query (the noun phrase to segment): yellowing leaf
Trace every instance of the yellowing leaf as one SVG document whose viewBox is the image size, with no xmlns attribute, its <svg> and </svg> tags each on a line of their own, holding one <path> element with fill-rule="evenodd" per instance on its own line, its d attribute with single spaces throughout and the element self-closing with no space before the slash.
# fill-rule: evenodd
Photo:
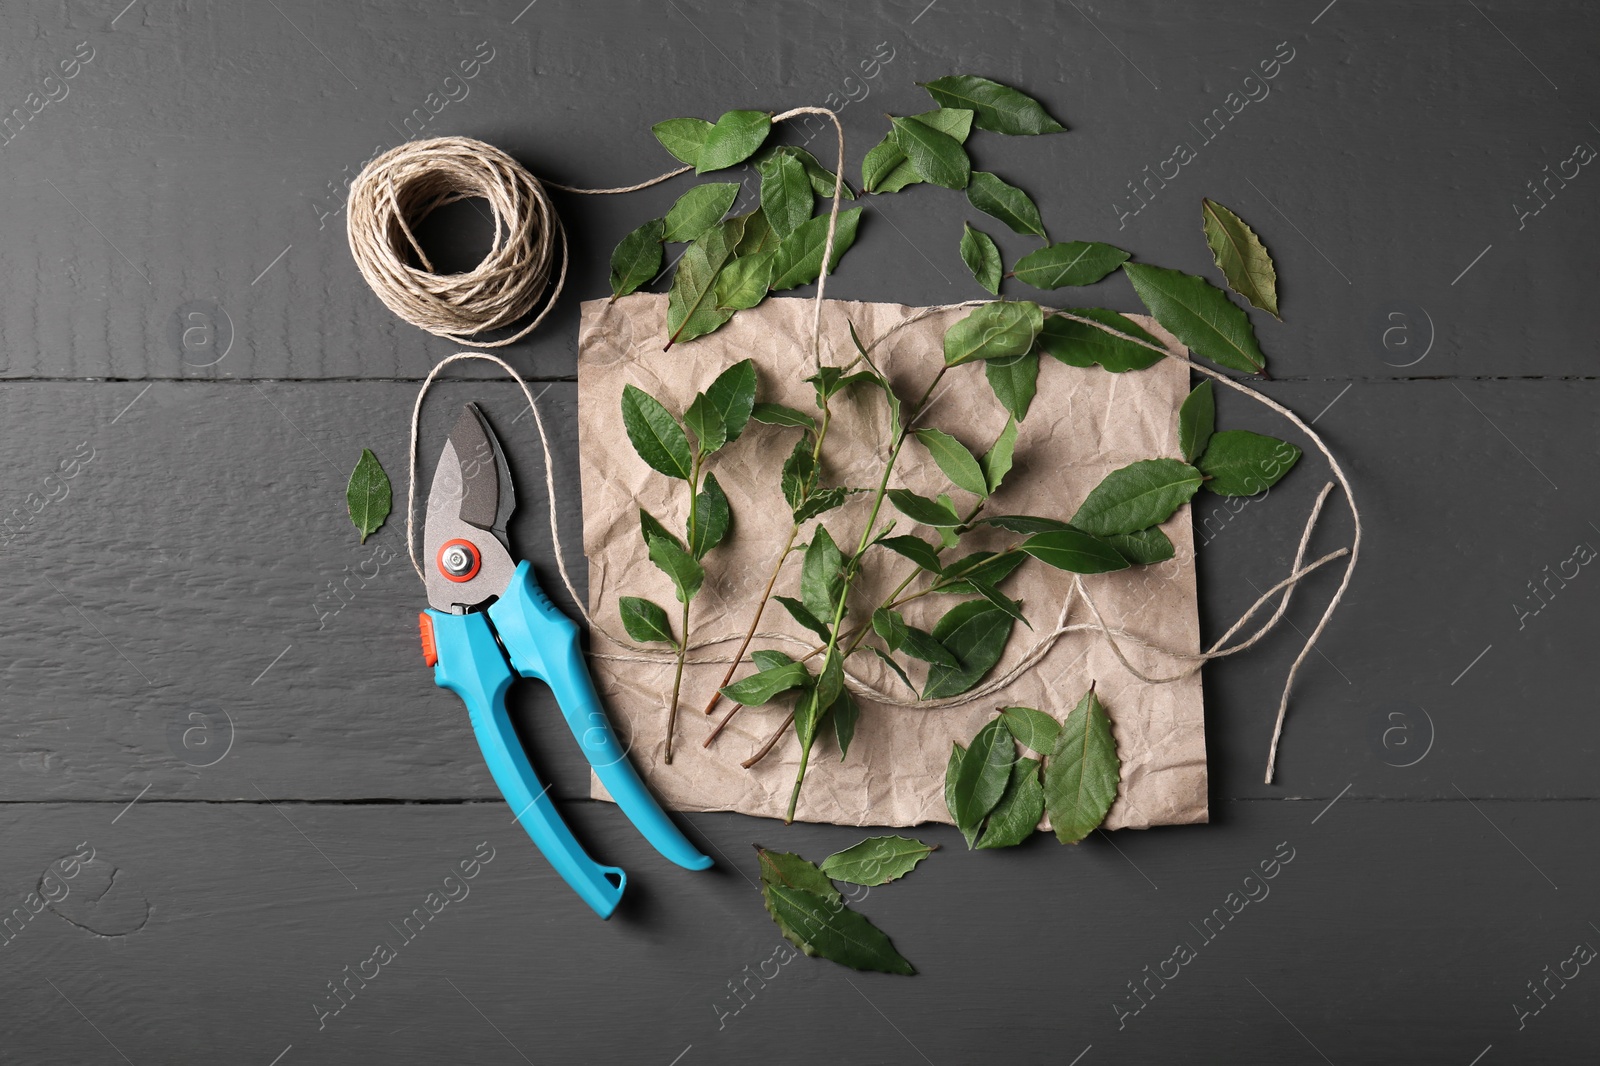
<svg viewBox="0 0 1600 1066">
<path fill-rule="evenodd" d="M 1275 268 L 1269 253 L 1253 229 L 1228 208 L 1208 198 L 1202 201 L 1204 233 L 1214 259 L 1232 289 L 1254 306 L 1279 318 Z"/>
</svg>

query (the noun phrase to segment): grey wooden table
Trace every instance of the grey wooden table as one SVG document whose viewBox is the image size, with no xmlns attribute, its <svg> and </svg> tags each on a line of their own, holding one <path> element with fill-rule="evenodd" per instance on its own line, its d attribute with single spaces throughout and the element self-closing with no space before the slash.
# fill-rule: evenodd
<svg viewBox="0 0 1600 1066">
<path fill-rule="evenodd" d="M 1594 646 L 1600 591 L 1578 559 L 1597 546 L 1593 264 L 1600 179 L 1574 160 L 1597 146 L 1594 10 L 1576 2 L 881 3 L 724 6 L 710 3 L 189 3 L 68 0 L 0 15 L 0 433 L 6 612 L 0 790 L 1 1062 L 45 1063 L 844 1062 L 1536 1063 L 1592 1059 L 1600 978 L 1583 967 L 1599 940 Z M 1066 136 L 984 142 L 982 163 L 1020 177 L 1059 235 L 1113 241 L 1149 261 L 1205 273 L 1198 200 L 1212 195 L 1248 217 L 1278 259 L 1286 322 L 1257 321 L 1277 377 L 1264 388 L 1311 420 L 1348 462 L 1367 511 L 1367 553 L 1347 601 L 1299 684 L 1275 786 L 1259 780 L 1280 680 L 1301 639 L 1286 627 L 1252 654 L 1206 670 L 1213 824 L 974 854 L 943 826 L 922 833 L 945 847 L 915 875 L 860 905 L 922 970 L 914 979 L 855 974 L 814 960 L 773 963 L 779 938 L 751 885 L 753 840 L 820 856 L 859 837 L 851 830 L 701 814 L 684 819 L 719 866 L 691 877 L 658 860 L 613 808 L 588 802 L 582 762 L 543 693 L 517 693 L 518 722 L 584 840 L 635 875 L 623 910 L 596 923 L 511 824 L 454 698 L 432 686 L 415 647 L 421 588 L 405 566 L 398 520 L 359 547 L 343 513 L 343 481 L 363 445 L 400 475 L 416 382 L 453 346 L 391 317 L 356 274 L 343 236 L 343 189 L 367 157 L 410 136 L 460 132 L 504 146 L 542 177 L 588 186 L 632 183 L 669 165 L 647 128 L 664 117 L 817 103 L 842 108 L 853 173 L 891 113 L 926 109 L 918 79 L 977 72 L 1030 89 L 1073 128 Z M 682 190 L 672 184 L 627 197 L 558 201 L 576 244 L 570 293 L 538 334 L 509 350 L 552 411 L 568 529 L 577 524 L 574 360 L 577 300 L 603 294 L 609 248 Z M 875 202 L 829 294 L 916 304 L 977 296 L 956 255 L 963 201 L 925 188 Z M 1297 517 L 1323 477 L 1309 460 L 1262 506 L 1216 526 L 1200 557 L 1203 622 L 1212 635 L 1288 563 Z M 512 386 L 447 384 L 424 427 L 437 440 L 453 402 L 476 397 L 501 425 L 520 410 Z M 544 504 L 529 491 L 513 538 L 550 574 Z M 464 860 L 477 876 L 419 932 L 399 928 Z M 1276 854 L 1280 873 L 1216 934 L 1205 920 Z M 468 258 L 483 236 L 464 211 L 431 238 Z M 400 945 L 378 976 L 330 995 L 382 942 Z M 505 435 L 525 480 L 539 469 L 531 433 Z M 1195 149 L 1175 179 L 1145 183 L 1182 141 Z M 1258 412 L 1225 400 L 1226 422 L 1277 432 Z M 1133 310 L 1122 282 L 1106 282 L 1096 301 Z M 1312 626 L 1324 580 L 1289 615 Z M 1244 80 L 1274 56 L 1282 65 L 1268 86 Z M 1207 124 L 1234 91 L 1249 102 Z"/>
</svg>

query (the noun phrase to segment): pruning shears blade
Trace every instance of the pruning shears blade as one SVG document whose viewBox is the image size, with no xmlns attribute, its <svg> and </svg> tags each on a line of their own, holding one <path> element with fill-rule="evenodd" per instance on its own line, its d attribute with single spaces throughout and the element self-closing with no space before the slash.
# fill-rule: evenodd
<svg viewBox="0 0 1600 1066">
<path fill-rule="evenodd" d="M 501 593 L 515 568 L 509 552 L 506 528 L 515 507 L 515 495 L 504 454 L 495 435 L 475 404 L 467 403 L 442 448 L 429 489 L 424 532 L 425 553 L 431 565 L 425 568 L 430 605 L 445 612 L 475 606 Z"/>
</svg>

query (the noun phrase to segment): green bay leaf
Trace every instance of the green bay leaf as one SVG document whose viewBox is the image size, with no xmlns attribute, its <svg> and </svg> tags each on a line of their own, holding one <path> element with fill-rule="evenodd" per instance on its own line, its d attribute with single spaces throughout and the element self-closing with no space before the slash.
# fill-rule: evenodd
<svg viewBox="0 0 1600 1066">
<path fill-rule="evenodd" d="M 1069 241 L 1048 245 L 1024 257 L 1016 263 L 1013 272 L 1015 277 L 1034 287 L 1049 290 L 1070 286 L 1083 286 L 1096 283 L 1127 261 L 1128 253 L 1111 245 L 1098 242 Z"/>
<path fill-rule="evenodd" d="M 826 528 L 818 524 L 803 558 L 801 574 L 801 601 L 814 618 L 827 624 L 833 619 L 837 603 L 844 586 L 843 556 Z"/>
<path fill-rule="evenodd" d="M 346 489 L 347 509 L 350 519 L 359 531 L 361 544 L 384 523 L 392 507 L 392 489 L 389 479 L 372 451 L 364 448 L 348 480 Z"/>
<path fill-rule="evenodd" d="M 747 159 L 761 147 L 771 129 L 770 113 L 750 110 L 736 110 L 724 113 L 706 133 L 695 160 L 696 172 L 700 174 L 733 166 Z"/>
<path fill-rule="evenodd" d="M 1231 288 L 1255 307 L 1280 318 L 1277 300 L 1275 267 L 1269 253 L 1253 229 L 1231 210 L 1206 197 L 1202 202 L 1204 235 L 1215 261 Z"/>
<path fill-rule="evenodd" d="M 771 291 L 783 291 L 813 282 L 820 276 L 829 216 L 824 214 L 805 221 L 780 242 L 773 259 L 771 283 Z M 834 244 L 828 267 L 829 275 L 833 273 L 841 256 L 854 243 L 862 208 L 852 208 L 838 213 Z"/>
<path fill-rule="evenodd" d="M 1174 558 L 1175 550 L 1171 541 L 1163 531 L 1155 526 L 1135 533 L 1110 535 L 1102 538 L 1132 565 L 1147 565 L 1161 562 Z"/>
<path fill-rule="evenodd" d="M 682 162 L 692 166 L 696 164 L 700 151 L 713 124 L 706 120 L 694 117 L 684 117 L 657 122 L 651 129 L 661 145 Z"/>
<path fill-rule="evenodd" d="M 942 339 L 946 365 L 955 365 L 979 359 L 1008 358 L 1023 354 L 1030 350 L 1043 325 L 1043 314 L 1038 304 L 1028 301 L 999 300 L 983 304 L 950 326 Z"/>
<path fill-rule="evenodd" d="M 798 158 L 779 152 L 760 165 L 760 197 L 762 213 L 779 239 L 786 236 L 812 216 L 814 197 L 810 179 L 803 164 Z"/>
<path fill-rule="evenodd" d="M 1096 536 L 1077 530 L 1058 530 L 1038 533 L 1031 536 L 1020 545 L 1020 550 L 1059 570 L 1081 574 L 1098 574 L 1126 569 L 1129 563 L 1116 549 Z"/>
<path fill-rule="evenodd" d="M 1193 389 L 1180 406 L 1178 419 L 1179 447 L 1186 462 L 1193 463 L 1206 449 L 1215 428 L 1215 401 L 1212 380 L 1206 379 Z"/>
<path fill-rule="evenodd" d="M 1242 429 L 1216 432 L 1196 464 L 1206 477 L 1205 488 L 1214 493 L 1225 496 L 1251 496 L 1265 491 L 1277 483 L 1295 464 L 1301 456 L 1301 449 L 1288 442 Z"/>
<path fill-rule="evenodd" d="M 637 454 L 652 468 L 668 476 L 682 480 L 689 480 L 693 470 L 693 459 L 685 431 L 660 402 L 636 386 L 629 384 L 624 387 L 621 405 L 624 428 Z"/>
<path fill-rule="evenodd" d="M 1001 799 L 989 816 L 976 846 L 980 849 L 991 849 L 1018 845 L 1033 834 L 1044 812 L 1045 800 L 1039 771 L 1040 759 L 1020 758 L 1012 765 L 1006 789 Z"/>
<path fill-rule="evenodd" d="M 690 189 L 679 198 L 665 216 L 663 239 L 670 242 L 687 242 L 698 238 L 722 219 L 737 198 L 739 187 L 737 183 L 706 183 Z"/>
<path fill-rule="evenodd" d="M 791 887 L 763 883 L 764 903 L 785 937 L 807 955 L 821 957 L 857 970 L 909 975 L 917 971 L 895 949 L 889 938 L 858 913 L 814 893 Z"/>
<path fill-rule="evenodd" d="M 961 519 L 950 505 L 942 501 L 929 499 L 905 489 L 891 489 L 884 494 L 901 513 L 919 523 L 937 528 L 955 527 L 961 524 Z"/>
<path fill-rule="evenodd" d="M 1034 708 L 1024 707 L 1005 707 L 1001 712 L 1013 737 L 1025 747 L 1046 757 L 1053 750 L 1060 730 L 1060 723 L 1051 716 Z"/>
<path fill-rule="evenodd" d="M 1038 209 L 1027 193 L 991 173 L 974 171 L 967 189 L 967 196 L 973 207 L 1005 223 L 1014 233 L 1044 237 L 1045 233 Z"/>
<path fill-rule="evenodd" d="M 895 142 L 917 173 L 923 180 L 951 189 L 966 189 L 971 177 L 970 161 L 962 144 L 953 137 L 915 118 L 893 116 L 891 120 Z"/>
<path fill-rule="evenodd" d="M 843 900 L 832 882 L 817 865 L 792 853 L 772 851 L 756 845 L 761 882 L 765 885 L 773 885 L 798 889 L 812 893 L 830 902 L 842 904 Z"/>
<path fill-rule="evenodd" d="M 974 112 L 974 123 L 978 128 L 1004 134 L 1017 135 L 1032 135 L 1064 131 L 1066 127 L 1051 117 L 1037 100 L 1015 89 L 985 78 L 968 75 L 955 75 L 920 84 L 944 108 L 968 109 Z"/>
<path fill-rule="evenodd" d="M 696 520 L 695 527 L 687 539 L 692 554 L 698 560 L 720 544 L 727 534 L 731 520 L 731 509 L 726 496 L 714 474 L 708 473 L 702 484 L 702 491 L 696 496 Z"/>
<path fill-rule="evenodd" d="M 985 600 L 972 600 L 958 604 L 943 616 L 931 633 L 959 661 L 960 666 L 953 669 L 935 664 L 930 668 L 923 694 L 923 699 L 936 699 L 961 694 L 976 685 L 999 661 L 1014 625 L 1014 620 Z"/>
<path fill-rule="evenodd" d="M 998 400 L 1016 422 L 1024 420 L 1036 392 L 1039 369 L 1039 357 L 1036 350 L 1031 350 L 1009 358 L 997 358 L 984 361 L 985 375 Z"/>
<path fill-rule="evenodd" d="M 1227 298 L 1225 293 L 1200 277 L 1145 264 L 1125 263 L 1123 268 L 1141 301 L 1160 324 L 1194 353 L 1228 368 L 1247 373 L 1259 373 L 1265 371 L 1266 359 L 1259 346 L 1247 315 Z"/>
<path fill-rule="evenodd" d="M 993 295 L 998 295 L 1003 272 L 1002 259 L 997 245 L 987 234 L 974 228 L 969 224 L 965 224 L 960 244 L 960 253 L 963 261 L 980 286 Z"/>
<path fill-rule="evenodd" d="M 988 488 L 983 472 L 976 457 L 957 439 L 942 431 L 930 427 L 914 431 L 917 438 L 929 451 L 939 468 L 957 487 L 981 497 L 987 496 Z"/>
<path fill-rule="evenodd" d="M 1116 798 L 1121 765 L 1109 719 L 1092 688 L 1065 719 L 1044 771 L 1044 794 L 1053 829 L 1061 843 L 1077 843 L 1103 822 Z"/>
<path fill-rule="evenodd" d="M 1162 523 L 1192 497 L 1202 482 L 1201 471 L 1171 458 L 1139 461 L 1111 472 L 1090 493 L 1071 520 L 1071 524 L 1079 529 L 1100 536 L 1131 533 Z"/>
<path fill-rule="evenodd" d="M 651 601 L 639 597 L 623 596 L 619 598 L 619 611 L 624 628 L 631 639 L 642 642 L 664 642 L 676 645 L 665 610 Z"/>
<path fill-rule="evenodd" d="M 1163 359 L 1165 351 L 1157 340 L 1131 320 L 1116 312 L 1100 308 L 1076 308 L 1067 313 L 1092 320 L 1102 326 L 1072 320 L 1062 315 L 1051 315 L 1045 319 L 1038 341 L 1039 347 L 1059 361 L 1075 367 L 1088 367 L 1098 364 L 1109 372 L 1120 373 L 1148 368 Z M 1144 346 L 1153 345 L 1158 351 Z"/>
<path fill-rule="evenodd" d="M 630 294 L 652 279 L 660 272 L 664 257 L 664 219 L 652 219 L 625 236 L 612 253 L 610 264 L 610 286 L 614 298 Z"/>
<path fill-rule="evenodd" d="M 982 460 L 982 466 L 990 493 L 998 490 L 1012 467 L 1014 451 L 1018 431 L 1017 419 L 1013 415 Z"/>
<path fill-rule="evenodd" d="M 954 804 L 951 811 L 960 828 L 976 828 L 1002 798 L 1016 757 L 1013 739 L 1003 719 L 997 717 L 981 728 L 974 736 L 963 758 L 953 791 Z"/>
<path fill-rule="evenodd" d="M 895 835 L 869 838 L 826 858 L 820 865 L 821 871 L 834 880 L 852 884 L 874 887 L 891 882 L 909 873 L 937 847 L 917 840 Z"/>
<path fill-rule="evenodd" d="M 724 687 L 720 690 L 722 695 L 736 703 L 747 706 L 761 705 L 769 702 L 780 694 L 808 684 L 811 678 L 803 664 L 792 661 L 763 670 Z"/>
</svg>

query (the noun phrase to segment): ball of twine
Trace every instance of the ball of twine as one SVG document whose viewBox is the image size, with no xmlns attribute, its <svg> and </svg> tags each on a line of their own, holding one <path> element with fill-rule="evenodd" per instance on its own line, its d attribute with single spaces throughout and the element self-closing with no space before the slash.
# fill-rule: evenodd
<svg viewBox="0 0 1600 1066">
<path fill-rule="evenodd" d="M 433 334 L 476 347 L 501 347 L 522 338 L 539 325 L 559 296 L 567 271 L 566 235 L 541 181 L 500 149 L 470 138 L 444 137 L 411 142 L 388 151 L 365 166 L 351 186 L 347 214 L 347 237 L 358 269 L 384 304 L 399 317 Z M 478 265 L 466 273 L 437 274 L 413 230 L 436 209 L 469 198 L 486 199 L 493 213 L 495 231 L 491 249 Z M 537 310 L 537 315 L 514 334 L 491 342 L 475 340 L 476 335 L 508 327 Z M 551 287 L 552 268 L 558 243 L 562 260 Z"/>
</svg>

